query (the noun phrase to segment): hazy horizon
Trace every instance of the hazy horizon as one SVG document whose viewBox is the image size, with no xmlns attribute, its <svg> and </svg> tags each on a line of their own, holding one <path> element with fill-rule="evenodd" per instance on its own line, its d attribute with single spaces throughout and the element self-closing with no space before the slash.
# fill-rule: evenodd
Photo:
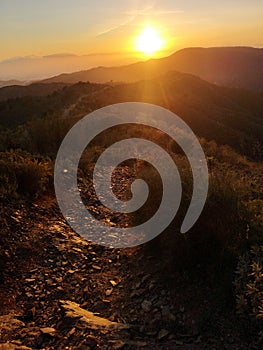
<svg viewBox="0 0 263 350">
<path fill-rule="evenodd" d="M 48 0 L 43 3 L 27 0 L 23 1 L 15 0 L 11 2 L 3 0 L 0 5 L 0 36 L 2 44 L 0 55 L 0 80 L 18 79 L 23 80 L 34 80 L 48 77 L 62 73 L 67 73 L 99 66 L 118 66 L 148 59 L 167 56 L 181 49 L 191 47 L 207 47 L 238 46 L 263 47 L 263 2 L 259 0 L 253 0 L 248 3 L 246 0 L 223 0 L 219 3 L 212 3 L 207 0 L 186 0 L 183 4 L 176 1 L 168 0 L 158 1 L 148 0 L 144 1 L 134 0 L 127 2 L 116 0 L 109 3 L 104 0 L 94 3 L 78 0 L 73 2 L 68 0 Z M 155 41 L 161 40 L 161 46 L 152 51 L 150 50 L 143 52 L 143 46 L 147 46 L 147 39 L 141 44 L 142 50 L 136 43 L 137 38 L 142 39 L 143 31 L 148 25 L 157 32 Z"/>
<path fill-rule="evenodd" d="M 42 56 L 34 56 L 34 55 L 22 57 L 15 57 L 1 61 L 0 62 L 0 81 L 4 81 L 15 80 L 23 82 L 30 82 L 48 78 L 65 73 L 69 73 L 96 68 L 101 66 L 108 67 L 127 65 L 151 59 L 146 57 L 140 59 L 134 55 L 115 53 L 109 54 L 103 53 L 83 55 L 78 55 L 70 53 L 57 53 L 59 54 L 54 54 Z M 186 47 L 172 52 L 168 52 L 159 58 L 167 57 L 177 52 L 186 49 L 193 48 L 195 47 Z M 253 47 L 238 45 L 234 46 L 223 46 L 226 47 L 243 47 L 259 49 L 263 49 L 263 47 Z M 212 46 L 210 47 L 201 47 L 204 48 L 214 48 L 217 46 Z M 105 57 L 107 59 L 105 65 Z"/>
<path fill-rule="evenodd" d="M 0 62 L 0 80 L 14 80 L 29 81 L 48 78 L 58 74 L 67 73 L 71 73 L 75 71 L 94 68 L 100 66 L 105 65 L 105 57 L 106 59 L 106 66 L 115 66 L 137 62 L 137 59 L 126 55 L 121 55 L 117 53 L 109 54 L 97 53 L 99 54 L 78 55 L 67 53 L 62 54 L 56 54 L 41 56 L 35 56 L 35 55 L 20 57 L 14 57 L 1 61 Z"/>
</svg>

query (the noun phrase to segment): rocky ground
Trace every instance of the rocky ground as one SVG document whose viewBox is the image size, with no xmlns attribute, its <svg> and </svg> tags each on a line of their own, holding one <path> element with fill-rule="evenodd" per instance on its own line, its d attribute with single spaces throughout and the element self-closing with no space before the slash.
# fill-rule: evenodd
<svg viewBox="0 0 263 350">
<path fill-rule="evenodd" d="M 167 269 L 168 258 L 157 249 L 151 250 L 147 245 L 143 247 L 121 250 L 105 248 L 86 241 L 71 230 L 60 213 L 54 196 L 48 195 L 33 201 L 18 198 L 1 204 L 0 299 L 0 349 L 87 349 L 189 349 L 193 350 L 216 349 L 260 349 L 260 345 L 253 342 L 248 335 L 248 329 L 242 326 L 235 313 L 233 300 L 219 287 L 214 276 L 217 272 L 213 266 L 196 266 L 194 270 L 189 271 L 172 268 Z"/>
</svg>

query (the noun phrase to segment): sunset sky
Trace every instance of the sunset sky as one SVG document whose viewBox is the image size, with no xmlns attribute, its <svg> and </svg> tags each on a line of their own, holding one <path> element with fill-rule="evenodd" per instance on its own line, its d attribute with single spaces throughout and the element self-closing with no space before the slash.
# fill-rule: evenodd
<svg viewBox="0 0 263 350">
<path fill-rule="evenodd" d="M 160 1 L 146 0 L 142 1 L 136 0 L 98 0 L 94 1 L 82 0 L 47 0 L 43 1 L 35 0 L 0 0 L 0 35 L 1 41 L 0 64 L 11 58 L 29 56 L 42 56 L 58 54 L 68 54 L 83 55 L 96 54 L 100 55 L 99 64 L 109 64 L 126 62 L 143 58 L 135 49 L 135 39 L 146 25 L 150 24 L 160 32 L 165 41 L 165 46 L 158 56 L 165 56 L 181 48 L 192 46 L 228 46 L 237 45 L 263 47 L 263 0 L 222 0 L 218 1 L 204 0 L 164 0 Z"/>
</svg>

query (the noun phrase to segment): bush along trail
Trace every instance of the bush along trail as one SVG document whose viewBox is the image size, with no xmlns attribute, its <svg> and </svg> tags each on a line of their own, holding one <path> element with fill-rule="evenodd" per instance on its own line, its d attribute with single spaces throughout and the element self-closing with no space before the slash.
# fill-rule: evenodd
<svg viewBox="0 0 263 350">
<path fill-rule="evenodd" d="M 53 195 L 47 195 L 31 200 L 21 197 L 1 201 L 1 249 L 0 262 L 1 266 L 0 283 L 0 349 L 152 349 L 219 349 L 261 349 L 261 339 L 250 323 L 242 320 L 236 313 L 234 301 L 231 269 L 216 263 L 199 263 L 190 265 L 173 256 L 167 247 L 167 238 L 160 237 L 144 246 L 122 250 L 105 248 L 87 241 L 71 230 L 63 218 Z M 177 241 L 172 239 L 168 245 L 176 244 L 186 252 L 188 245 L 186 237 L 180 237 Z M 89 196 L 89 209 L 103 215 L 102 210 Z M 111 223 L 118 222 L 117 214 L 109 219 Z"/>
</svg>

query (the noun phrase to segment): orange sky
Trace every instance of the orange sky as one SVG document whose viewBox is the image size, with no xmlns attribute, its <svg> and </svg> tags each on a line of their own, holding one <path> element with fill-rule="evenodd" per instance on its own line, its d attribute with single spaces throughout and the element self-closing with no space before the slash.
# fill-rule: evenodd
<svg viewBox="0 0 263 350">
<path fill-rule="evenodd" d="M 158 56 L 166 56 L 175 51 L 184 47 L 201 46 L 263 46 L 263 0 L 223 0 L 219 1 L 205 0 L 187 0 L 181 1 L 175 0 L 149 1 L 131 0 L 127 1 L 119 0 L 98 0 L 94 2 L 83 0 L 48 0 L 44 1 L 22 0 L 0 0 L 0 38 L 1 42 L 0 61 L 0 79 L 7 76 L 17 77 L 17 73 L 20 65 L 25 77 L 30 77 L 30 68 L 25 62 L 29 60 L 33 65 L 39 64 L 39 70 L 43 70 L 41 74 L 47 76 L 55 73 L 62 64 L 64 71 L 72 71 L 84 67 L 90 67 L 98 65 L 117 65 L 136 61 L 146 58 L 135 50 L 135 39 L 147 24 L 157 28 L 165 39 L 166 45 L 164 52 L 159 52 Z M 84 57 L 62 59 L 62 57 L 48 60 L 41 58 L 47 55 L 61 54 L 62 53 L 73 54 Z M 21 57 L 13 61 L 8 60 L 15 57 Z M 84 55 L 96 54 L 94 57 Z"/>
</svg>

